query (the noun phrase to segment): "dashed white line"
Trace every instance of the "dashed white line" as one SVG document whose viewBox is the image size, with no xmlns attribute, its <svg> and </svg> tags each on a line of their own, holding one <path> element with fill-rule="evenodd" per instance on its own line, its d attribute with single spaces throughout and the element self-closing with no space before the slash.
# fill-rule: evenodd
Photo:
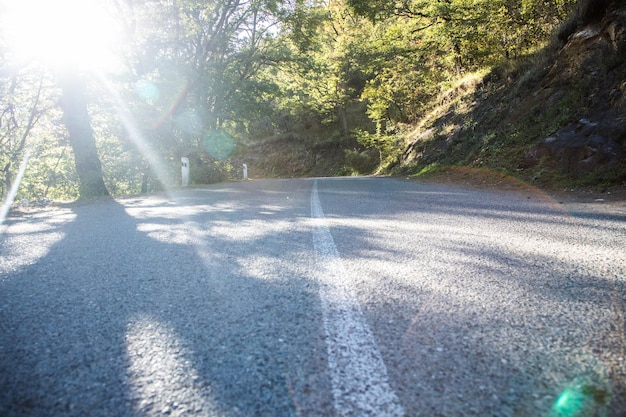
<svg viewBox="0 0 626 417">
<path fill-rule="evenodd" d="M 317 181 L 314 180 L 311 196 L 311 215 L 313 223 L 313 238 L 322 309 L 335 410 L 339 416 L 404 416 L 404 410 L 389 383 L 387 370 L 372 332 L 365 319 L 351 286 L 351 281 L 344 267 L 325 219 L 319 199 Z"/>
</svg>

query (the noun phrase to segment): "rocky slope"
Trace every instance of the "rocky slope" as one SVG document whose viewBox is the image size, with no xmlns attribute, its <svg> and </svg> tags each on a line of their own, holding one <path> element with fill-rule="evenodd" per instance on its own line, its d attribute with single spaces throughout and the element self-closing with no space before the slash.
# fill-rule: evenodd
<svg viewBox="0 0 626 417">
<path fill-rule="evenodd" d="M 413 175 L 445 168 L 445 175 L 450 175 L 450 166 L 470 167 L 512 175 L 532 185 L 547 188 L 589 188 L 618 190 L 626 188 L 626 3 L 618 0 L 588 0 L 583 2 L 578 14 L 565 24 L 546 47 L 534 55 L 507 62 L 485 74 L 470 74 L 431 104 L 433 111 L 418 124 L 407 129 L 403 148 L 398 149 L 398 161 L 382 170 L 392 174 Z M 364 150 L 355 139 L 338 135 L 339 126 L 313 124 L 316 128 L 301 130 L 249 145 L 242 155 L 242 161 L 249 165 L 251 177 L 329 176 L 354 172 L 367 173 L 369 169 L 361 169 L 356 162 L 369 167 L 373 159 L 371 150 Z M 356 109 L 361 116 L 351 124 L 359 127 L 365 113 L 363 107 Z"/>
<path fill-rule="evenodd" d="M 626 5 L 621 1 L 588 2 L 602 8 L 581 8 L 580 13 L 561 29 L 557 40 L 535 56 L 520 63 L 505 65 L 494 70 L 481 80 L 459 86 L 455 93 L 457 99 L 446 98 L 451 104 L 439 111 L 440 116 L 424 122 L 409 142 L 398 170 L 405 172 L 418 172 L 428 165 L 467 165 L 513 173 L 523 179 L 547 186 L 572 182 L 592 186 L 599 184 L 624 188 L 626 176 Z"/>
<path fill-rule="evenodd" d="M 532 93 L 535 101 L 550 103 L 555 101 L 555 96 L 562 95 L 564 88 L 580 88 L 586 93 L 579 103 L 582 115 L 587 116 L 568 124 L 540 142 L 527 156 L 522 164 L 527 166 L 539 163 L 542 157 L 551 157 L 563 171 L 576 174 L 593 171 L 603 167 L 615 167 L 624 162 L 626 137 L 626 6 L 617 7 L 618 2 L 614 2 L 604 15 L 583 20 L 567 38 L 557 57 L 556 61 L 539 87 Z"/>
</svg>

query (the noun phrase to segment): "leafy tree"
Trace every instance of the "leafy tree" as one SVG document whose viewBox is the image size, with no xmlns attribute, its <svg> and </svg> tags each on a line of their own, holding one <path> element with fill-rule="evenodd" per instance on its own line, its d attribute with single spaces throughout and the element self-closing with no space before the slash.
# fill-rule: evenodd
<svg viewBox="0 0 626 417">
<path fill-rule="evenodd" d="M 354 13 L 376 22 L 377 35 L 370 44 L 384 60 L 374 60 L 370 72 L 376 75 L 369 80 L 362 97 L 369 101 L 369 114 L 378 124 L 385 120 L 403 122 L 415 120 L 428 110 L 425 106 L 454 80 L 469 72 L 494 66 L 508 59 L 519 57 L 534 51 L 545 42 L 550 32 L 564 17 L 574 4 L 572 0 L 559 0 L 552 2 L 533 0 L 474 0 L 470 2 L 463 0 L 376 0 L 372 2 L 360 0 L 347 0 L 348 5 Z"/>
<path fill-rule="evenodd" d="M 228 135 L 220 135 L 229 141 L 234 140 L 234 134 L 245 134 L 247 124 L 263 113 L 263 98 L 273 88 L 271 83 L 256 76 L 261 69 L 280 60 L 280 51 L 273 42 L 273 31 L 281 15 L 285 13 L 279 2 L 262 0 L 249 1 L 225 0 L 210 2 L 182 0 L 158 2 L 160 7 L 154 7 L 154 2 L 136 1 L 130 10 L 120 5 L 120 11 L 126 18 L 133 45 L 130 55 L 135 85 L 142 84 L 153 90 L 154 95 L 133 106 L 139 121 L 152 112 L 156 121 L 151 128 L 141 127 L 144 136 L 154 141 L 157 148 L 171 159 L 186 155 L 195 155 L 201 164 L 217 164 L 216 160 L 225 156 L 215 157 L 208 146 L 218 132 L 230 131 Z"/>
<path fill-rule="evenodd" d="M 106 89 L 83 74 L 67 72 L 55 87 L 48 75 L 41 79 L 36 71 L 21 72 L 15 80 L 4 75 L 1 85 L 0 143 L 3 147 L 0 162 L 5 188 L 11 182 L 30 138 L 37 139 L 40 151 L 32 155 L 42 169 L 32 169 L 40 180 L 70 190 L 77 174 L 81 181 L 80 193 L 84 196 L 146 191 L 157 186 L 156 178 L 169 183 L 179 175 L 179 156 L 189 156 L 204 167 L 191 177 L 204 182 L 210 177 L 221 178 L 231 170 L 229 161 L 238 145 L 265 135 L 306 129 L 312 125 L 345 137 L 352 135 L 381 152 L 381 159 L 388 159 L 400 133 L 430 110 L 432 103 L 460 77 L 535 52 L 575 5 L 574 0 L 292 0 L 112 0 L 127 39 L 121 46 L 126 58 L 126 71 L 106 80 Z M 56 96 L 60 96 L 67 132 L 52 140 L 34 127 L 57 119 L 53 111 Z M 597 16 L 606 1 L 588 0 L 582 3 L 581 16 Z M 74 150 L 75 172 L 68 168 L 69 146 Z M 39 90 L 45 99 L 37 99 Z"/>
<path fill-rule="evenodd" d="M 40 139 L 44 132 L 56 131 L 52 124 L 51 113 L 56 97 L 51 87 L 52 82 L 49 76 L 42 68 L 34 66 L 24 67 L 11 66 L 5 61 L 4 66 L 5 71 L 0 77 L 0 168 L 2 172 L 3 187 L 0 195 L 4 197 L 11 189 L 21 163 L 29 158 L 35 158 L 39 153 L 42 144 Z"/>
<path fill-rule="evenodd" d="M 8 183 L 8 167 L 15 164 L 36 124 L 47 112 L 52 110 L 52 106 L 41 107 L 42 98 L 60 93 L 58 102 L 65 114 L 64 121 L 69 137 L 69 142 L 73 149 L 77 172 L 81 181 L 80 192 L 81 197 L 108 195 L 102 179 L 99 160 L 91 127 L 81 79 L 78 70 L 81 53 L 94 49 L 90 43 L 80 41 L 83 34 L 78 32 L 84 29 L 82 17 L 83 8 L 79 10 L 74 18 L 62 21 L 65 12 L 69 13 L 68 4 L 61 4 L 45 10 L 57 13 L 52 16 L 38 16 L 31 28 L 27 26 L 31 17 L 25 9 L 13 9 L 9 7 L 1 11 L 14 14 L 0 16 L 8 20 L 15 19 L 19 24 L 13 24 L 11 30 L 5 30 L 9 22 L 4 20 L 1 34 L 3 60 L 6 68 L 20 68 L 24 79 L 39 77 L 41 82 L 29 84 L 36 93 L 29 116 L 22 115 L 21 119 L 14 118 L 11 126 L 6 126 L 9 137 L 16 128 L 22 131 L 22 138 L 9 156 L 10 162 L 5 167 L 5 183 Z M 15 74 L 12 81 L 5 79 L 9 86 L 7 92 L 15 100 L 23 100 L 24 95 L 15 95 Z M 69 53 L 78 46 L 74 57 Z M 44 81 L 55 80 L 56 86 Z M 7 107 L 10 114 L 13 106 Z M 21 27 L 26 26 L 30 33 Z M 41 132 L 40 137 L 47 136 Z M 53 26 L 64 25 L 61 28 Z"/>
<path fill-rule="evenodd" d="M 362 54 L 362 46 L 368 43 L 372 26 L 369 22 L 350 13 L 342 1 L 299 3 L 285 25 L 285 32 L 280 39 L 290 47 L 291 58 L 277 73 L 282 89 L 285 93 L 285 102 L 292 109 L 300 109 L 304 113 L 316 114 L 325 123 L 337 123 L 342 134 L 346 136 L 350 134 L 351 127 L 348 118 L 348 109 L 359 97 L 364 87 L 367 76 L 363 70 L 366 56 Z"/>
</svg>

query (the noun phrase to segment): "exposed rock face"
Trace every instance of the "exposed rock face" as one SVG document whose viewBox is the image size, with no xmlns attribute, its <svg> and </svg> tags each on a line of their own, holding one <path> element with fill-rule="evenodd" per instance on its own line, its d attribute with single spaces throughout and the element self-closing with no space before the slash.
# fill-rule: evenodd
<svg viewBox="0 0 626 417">
<path fill-rule="evenodd" d="M 594 171 L 600 168 L 607 168 L 625 162 L 626 129 L 626 119 L 622 117 L 599 121 L 599 122 L 582 119 L 559 130 L 549 137 L 544 139 L 526 155 L 521 164 L 521 168 L 528 168 L 537 165 L 543 158 L 549 158 L 557 164 L 563 171 L 575 175 Z"/>
<path fill-rule="evenodd" d="M 543 140 L 527 154 L 519 167 L 526 168 L 536 166 L 543 158 L 551 161 L 567 173 L 577 175 L 626 163 L 626 9 L 620 1 L 587 1 L 581 20 L 569 35 L 556 60 L 545 79 L 538 94 L 550 97 L 550 93 L 567 91 L 573 88 L 585 92 L 579 103 L 585 118 L 565 126 Z"/>
<path fill-rule="evenodd" d="M 422 155 L 423 149 L 424 148 L 419 145 L 425 141 L 432 139 L 435 133 L 435 128 L 429 128 L 417 136 L 405 150 L 401 159 L 405 162 L 415 158 Z"/>
</svg>

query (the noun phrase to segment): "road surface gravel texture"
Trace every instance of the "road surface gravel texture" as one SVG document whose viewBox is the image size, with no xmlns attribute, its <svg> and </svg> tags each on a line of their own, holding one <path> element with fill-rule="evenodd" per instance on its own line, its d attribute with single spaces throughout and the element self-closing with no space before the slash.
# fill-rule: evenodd
<svg viewBox="0 0 626 417">
<path fill-rule="evenodd" d="M 626 416 L 625 308 L 626 296 L 626 211 L 600 203 L 564 205 L 537 191 L 489 191 L 384 178 L 323 178 L 294 180 L 247 181 L 127 199 L 65 205 L 8 218 L 0 230 L 0 416 L 482 416 Z"/>
</svg>

